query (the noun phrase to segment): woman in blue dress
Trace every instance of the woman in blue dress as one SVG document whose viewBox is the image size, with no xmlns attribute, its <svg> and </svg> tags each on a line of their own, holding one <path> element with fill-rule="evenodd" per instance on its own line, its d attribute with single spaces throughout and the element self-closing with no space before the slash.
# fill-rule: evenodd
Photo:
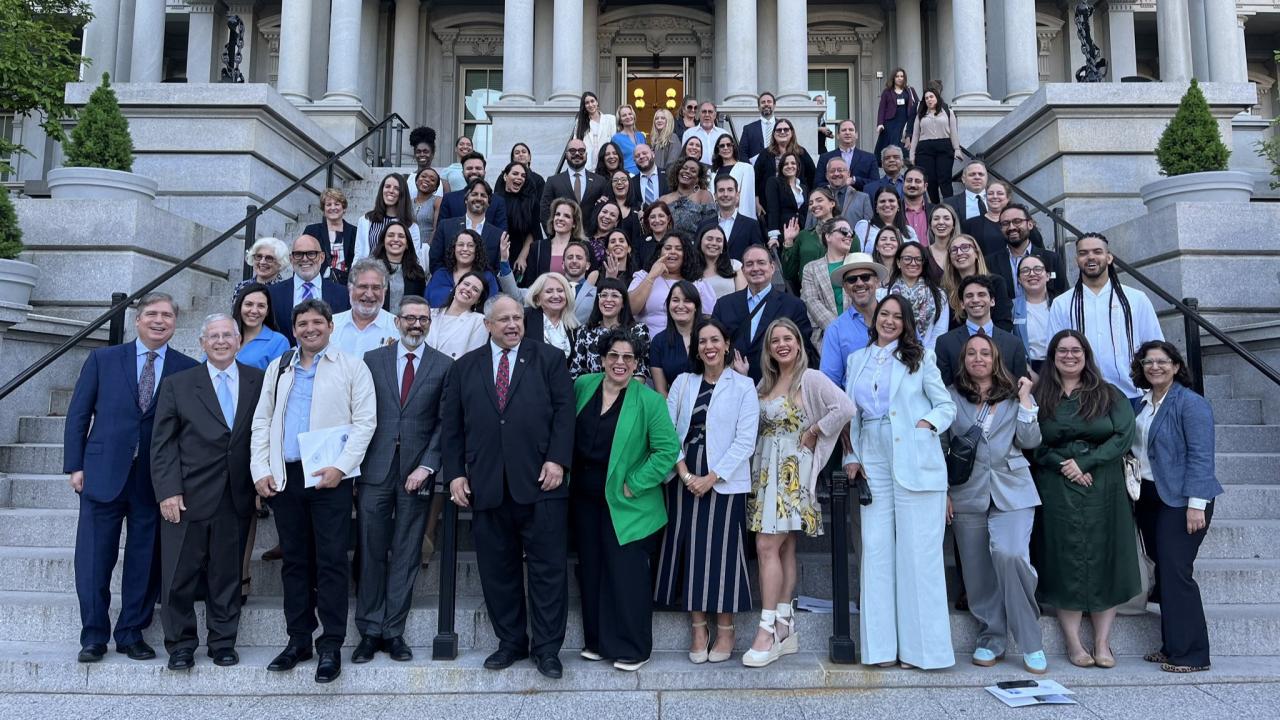
<svg viewBox="0 0 1280 720">
<path fill-rule="evenodd" d="M 270 297 L 266 284 L 252 283 L 239 290 L 233 305 L 232 314 L 241 335 L 241 347 L 236 360 L 264 371 L 271 361 L 283 354 L 289 347 L 288 341 L 276 328 Z"/>
</svg>

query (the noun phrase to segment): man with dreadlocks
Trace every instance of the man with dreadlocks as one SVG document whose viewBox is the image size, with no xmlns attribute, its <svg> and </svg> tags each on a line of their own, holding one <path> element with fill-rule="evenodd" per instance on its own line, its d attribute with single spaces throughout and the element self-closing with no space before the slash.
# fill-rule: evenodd
<svg viewBox="0 0 1280 720">
<path fill-rule="evenodd" d="M 1062 297 L 1050 308 L 1049 331 L 1050 337 L 1063 329 L 1073 329 L 1085 335 L 1091 346 L 1104 379 L 1118 388 L 1136 405 L 1142 394 L 1133 384 L 1129 372 L 1131 360 L 1138 347 L 1150 340 L 1163 340 L 1163 334 L 1150 300 L 1142 291 L 1120 284 L 1106 237 L 1099 233 L 1086 233 L 1076 243 L 1076 260 L 1080 273 L 1070 297 Z"/>
</svg>

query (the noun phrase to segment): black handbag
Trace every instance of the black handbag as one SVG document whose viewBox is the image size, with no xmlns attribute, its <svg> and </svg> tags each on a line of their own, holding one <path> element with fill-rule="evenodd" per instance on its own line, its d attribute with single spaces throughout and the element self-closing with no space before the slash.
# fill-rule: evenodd
<svg viewBox="0 0 1280 720">
<path fill-rule="evenodd" d="M 983 424 L 988 414 L 990 406 L 985 403 L 980 410 L 975 423 L 966 431 L 962 435 L 953 433 L 950 439 L 945 456 L 949 486 L 964 485 L 969 479 L 973 469 L 977 449 L 983 437 Z"/>
</svg>

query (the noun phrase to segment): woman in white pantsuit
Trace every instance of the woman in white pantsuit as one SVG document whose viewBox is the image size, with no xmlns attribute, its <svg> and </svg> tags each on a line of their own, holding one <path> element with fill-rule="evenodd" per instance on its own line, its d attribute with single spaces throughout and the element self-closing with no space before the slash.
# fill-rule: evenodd
<svg viewBox="0 0 1280 720">
<path fill-rule="evenodd" d="M 848 476 L 865 473 L 873 502 L 861 508 L 862 537 L 860 638 L 862 663 L 888 667 L 899 661 L 904 668 L 940 669 L 954 664 L 942 553 L 948 481 L 939 437 L 951 424 L 957 409 L 943 383 L 933 351 L 925 350 L 918 339 L 909 301 L 896 293 L 881 300 L 876 308 L 868 346 L 850 355 L 846 369 L 846 390 L 859 409 L 850 426 L 850 451 L 842 460 Z"/>
</svg>

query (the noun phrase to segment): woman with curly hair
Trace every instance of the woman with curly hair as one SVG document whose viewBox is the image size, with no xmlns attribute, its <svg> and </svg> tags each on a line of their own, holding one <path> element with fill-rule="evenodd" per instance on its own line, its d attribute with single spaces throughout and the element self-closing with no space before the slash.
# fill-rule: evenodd
<svg viewBox="0 0 1280 720">
<path fill-rule="evenodd" d="M 629 289 L 631 310 L 648 328 L 651 336 L 655 336 L 666 327 L 666 299 L 673 286 L 681 280 L 691 282 L 699 293 L 703 309 L 713 308 L 716 300 L 714 292 L 700 276 L 700 267 L 691 243 L 678 234 L 671 234 L 666 237 L 659 248 L 651 269 L 636 271 Z"/>
</svg>

